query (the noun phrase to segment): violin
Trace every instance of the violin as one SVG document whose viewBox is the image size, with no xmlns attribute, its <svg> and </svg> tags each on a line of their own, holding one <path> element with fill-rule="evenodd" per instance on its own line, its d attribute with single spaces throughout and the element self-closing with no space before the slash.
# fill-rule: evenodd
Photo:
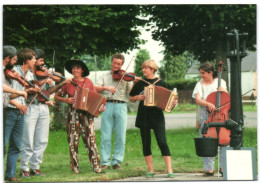
<svg viewBox="0 0 260 183">
<path fill-rule="evenodd" d="M 215 105 L 216 109 L 214 112 L 209 113 L 209 115 L 208 120 L 204 123 L 217 122 L 224 122 L 228 120 L 229 119 L 230 101 L 230 96 L 227 92 L 217 91 L 218 92 L 213 92 L 209 94 L 206 100 L 206 101 L 211 103 Z M 207 134 L 206 134 L 202 136 L 209 137 L 219 138 L 219 144 L 222 145 L 229 145 L 230 143 L 230 139 L 231 131 L 223 127 L 212 127 L 208 129 Z M 219 65 L 218 72 L 218 89 L 221 85 L 221 75 L 222 71 L 223 63 L 221 60 L 218 65 Z"/>
<path fill-rule="evenodd" d="M 44 78 L 49 77 L 52 73 L 51 79 L 52 79 L 57 82 L 60 82 L 62 78 L 63 80 L 67 79 L 61 75 L 63 74 L 57 72 L 53 72 L 53 73 L 49 71 L 46 67 L 40 66 L 41 67 L 37 67 L 36 70 L 36 76 L 40 78 Z"/>
<path fill-rule="evenodd" d="M 9 79 L 13 79 L 19 82 L 22 86 L 28 87 L 31 85 L 24 79 L 25 78 L 19 75 L 21 74 L 17 73 L 14 69 L 5 69 L 5 76 L 9 78 Z"/>
<path fill-rule="evenodd" d="M 113 76 L 113 80 L 121 80 L 122 76 L 123 78 L 123 80 L 128 81 L 126 82 L 132 81 L 134 80 L 136 76 L 135 73 L 125 73 L 125 71 L 121 69 L 117 71 L 114 71 Z"/>
</svg>

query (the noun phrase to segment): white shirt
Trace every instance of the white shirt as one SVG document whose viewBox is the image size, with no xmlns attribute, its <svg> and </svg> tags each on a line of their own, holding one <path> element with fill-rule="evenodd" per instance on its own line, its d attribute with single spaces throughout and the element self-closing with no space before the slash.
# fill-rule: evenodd
<svg viewBox="0 0 260 183">
<path fill-rule="evenodd" d="M 214 79 L 212 84 L 205 86 L 207 85 L 202 84 L 201 80 L 197 83 L 193 91 L 192 97 L 195 98 L 196 98 L 196 94 L 199 93 L 199 94 L 203 100 L 206 100 L 207 97 L 210 93 L 215 92 L 217 91 L 218 85 L 218 78 L 216 78 Z M 222 86 L 225 90 L 227 87 L 226 88 L 226 83 L 222 78 L 221 80 L 221 88 Z M 202 89 L 203 91 L 203 97 L 202 94 Z"/>
<path fill-rule="evenodd" d="M 109 91 L 105 90 L 102 92 L 100 94 L 105 97 L 109 100 L 118 100 L 127 102 L 129 97 L 130 90 L 132 89 L 133 84 L 132 80 L 131 82 L 129 82 L 122 80 L 113 96 Z M 99 78 L 97 82 L 97 83 L 94 84 L 97 86 L 112 86 L 116 87 L 119 81 L 117 81 L 113 80 L 112 73 L 110 70 L 109 72 L 102 74 Z"/>
</svg>

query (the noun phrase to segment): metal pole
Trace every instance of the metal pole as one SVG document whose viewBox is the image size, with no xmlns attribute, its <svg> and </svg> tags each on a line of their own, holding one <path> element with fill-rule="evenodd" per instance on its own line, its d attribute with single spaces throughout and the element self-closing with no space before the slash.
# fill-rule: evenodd
<svg viewBox="0 0 260 183">
<path fill-rule="evenodd" d="M 235 29 L 226 35 L 229 36 L 227 47 L 228 45 L 227 51 L 228 49 L 227 57 L 231 58 L 230 59 L 231 75 L 231 116 L 230 118 L 234 121 L 238 123 L 238 126 L 231 130 L 231 137 L 230 146 L 234 148 L 235 149 L 241 149 L 239 148 L 243 146 L 243 139 L 242 141 L 243 133 L 243 128 L 244 124 L 242 102 L 241 80 L 241 61 L 242 57 L 247 55 L 243 52 L 241 53 L 239 47 L 240 49 L 239 36 L 238 31 Z M 234 43 L 235 44 L 230 44 L 230 41 Z M 230 46 L 234 46 L 232 47 L 230 49 Z"/>
</svg>

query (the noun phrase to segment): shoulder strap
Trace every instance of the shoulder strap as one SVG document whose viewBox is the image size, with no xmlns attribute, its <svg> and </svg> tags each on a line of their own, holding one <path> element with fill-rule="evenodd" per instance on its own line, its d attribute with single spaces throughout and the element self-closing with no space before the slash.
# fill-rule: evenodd
<svg viewBox="0 0 260 183">
<path fill-rule="evenodd" d="M 154 85 L 162 79 L 157 78 L 159 79 L 157 80 L 152 84 Z"/>
<path fill-rule="evenodd" d="M 82 87 L 84 88 L 86 82 L 86 78 L 84 78 L 83 85 Z"/>
</svg>

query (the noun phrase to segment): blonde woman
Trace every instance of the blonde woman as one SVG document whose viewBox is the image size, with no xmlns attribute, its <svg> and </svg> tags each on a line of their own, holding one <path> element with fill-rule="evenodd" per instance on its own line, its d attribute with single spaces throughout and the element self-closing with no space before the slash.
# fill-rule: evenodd
<svg viewBox="0 0 260 183">
<path fill-rule="evenodd" d="M 133 87 L 130 93 L 130 102 L 140 101 L 137 114 L 135 126 L 141 129 L 140 130 L 143 149 L 143 153 L 149 172 L 145 174 L 145 177 L 149 178 L 155 175 L 153 167 L 152 159 L 151 144 L 151 129 L 153 129 L 156 139 L 160 149 L 167 168 L 168 173 L 168 177 L 176 177 L 172 172 L 171 157 L 170 151 L 166 141 L 165 130 L 165 121 L 164 116 L 162 110 L 156 107 L 150 107 L 144 106 L 144 101 L 145 97 L 143 93 L 145 87 L 149 84 L 141 80 L 140 79 Z M 144 80 L 152 84 L 156 83 L 155 85 L 159 86 L 166 87 L 165 81 L 161 80 L 154 75 L 157 70 L 157 66 L 154 60 L 147 60 L 142 64 L 142 68 L 143 74 L 146 78 Z"/>
</svg>

